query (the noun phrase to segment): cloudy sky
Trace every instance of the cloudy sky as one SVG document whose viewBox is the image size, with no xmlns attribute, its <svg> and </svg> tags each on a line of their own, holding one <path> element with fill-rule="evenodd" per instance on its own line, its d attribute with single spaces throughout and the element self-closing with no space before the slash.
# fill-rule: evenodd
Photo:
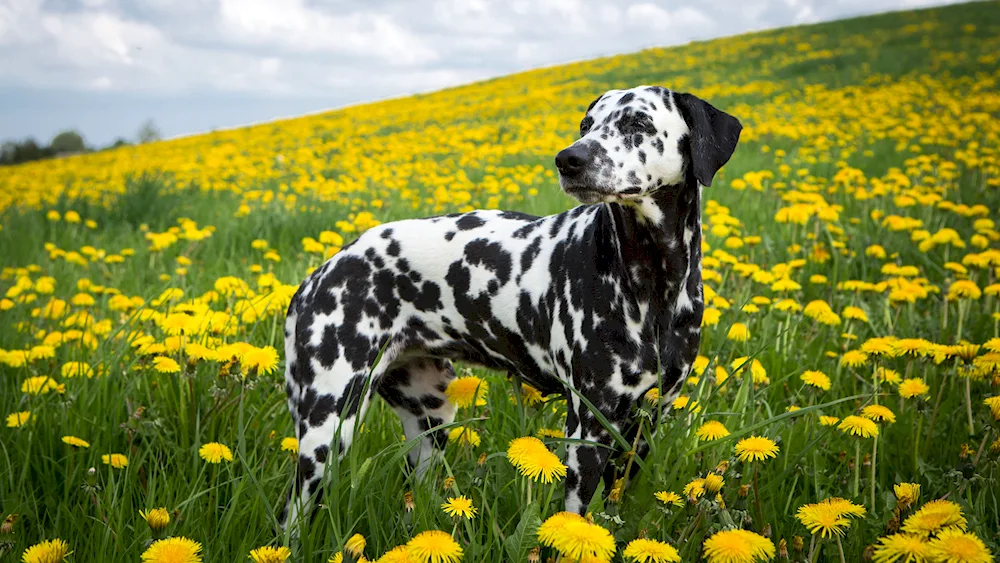
<svg viewBox="0 0 1000 563">
<path fill-rule="evenodd" d="M 60 129 L 78 128 L 91 145 L 107 144 L 119 136 L 133 137 L 141 123 L 150 117 L 168 137 L 439 88 L 534 67 L 781 26 L 837 19 L 848 16 L 946 3 L 938 0 L 311 0 L 0 0 L 0 140 L 30 136 L 46 142 Z"/>
</svg>

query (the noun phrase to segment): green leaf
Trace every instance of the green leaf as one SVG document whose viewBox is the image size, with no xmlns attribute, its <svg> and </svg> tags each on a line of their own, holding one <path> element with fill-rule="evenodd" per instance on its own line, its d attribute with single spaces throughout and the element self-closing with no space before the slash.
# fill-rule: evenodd
<svg viewBox="0 0 1000 563">
<path fill-rule="evenodd" d="M 514 532 L 504 540 L 504 547 L 509 561 L 518 562 L 526 561 L 528 552 L 537 544 L 536 534 L 541 522 L 539 505 L 533 502 L 525 510 L 519 523 Z"/>
</svg>

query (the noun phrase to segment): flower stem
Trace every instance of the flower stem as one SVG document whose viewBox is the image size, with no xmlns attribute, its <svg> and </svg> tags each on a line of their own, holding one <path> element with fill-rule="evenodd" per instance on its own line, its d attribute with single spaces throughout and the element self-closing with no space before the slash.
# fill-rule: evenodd
<svg viewBox="0 0 1000 563">
<path fill-rule="evenodd" d="M 970 436 L 974 434 L 974 424 L 971 400 L 971 372 L 965 378 L 965 398 L 968 428 L 968 433 Z"/>
<path fill-rule="evenodd" d="M 855 470 L 852 491 L 852 498 L 857 498 L 859 493 L 860 469 L 861 464 L 860 449 L 860 440 L 856 440 Z"/>
<path fill-rule="evenodd" d="M 846 563 L 844 552 L 841 540 L 839 535 L 834 534 L 836 538 L 839 552 L 840 563 Z"/>
<path fill-rule="evenodd" d="M 753 484 L 758 530 L 763 530 L 763 518 L 760 500 L 758 480 L 758 463 L 754 462 L 754 469 Z"/>
<path fill-rule="evenodd" d="M 878 434 L 873 439 L 873 448 L 871 462 L 871 502 L 869 510 L 874 512 L 876 507 L 876 463 L 878 447 Z"/>
</svg>

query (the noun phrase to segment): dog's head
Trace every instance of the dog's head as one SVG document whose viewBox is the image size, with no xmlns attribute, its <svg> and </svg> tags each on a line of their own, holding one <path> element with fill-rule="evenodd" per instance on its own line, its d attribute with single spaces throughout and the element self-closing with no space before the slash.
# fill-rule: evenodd
<svg viewBox="0 0 1000 563">
<path fill-rule="evenodd" d="M 739 121 L 691 94 L 677 93 L 658 86 L 641 86 L 628 90 L 611 90 L 590 104 L 580 126 L 581 138 L 559 153 L 555 159 L 563 191 L 585 203 L 609 202 L 639 198 L 662 188 L 683 184 L 689 172 L 702 186 L 709 186 L 715 174 L 729 159 L 735 149 L 742 127 Z"/>
</svg>

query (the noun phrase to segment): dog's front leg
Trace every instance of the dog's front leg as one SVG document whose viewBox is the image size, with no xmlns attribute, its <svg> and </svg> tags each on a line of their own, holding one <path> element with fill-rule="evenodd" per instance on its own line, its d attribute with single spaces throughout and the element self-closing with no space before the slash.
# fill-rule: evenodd
<svg viewBox="0 0 1000 563">
<path fill-rule="evenodd" d="M 570 397 L 565 432 L 567 438 L 594 442 L 594 445 L 577 442 L 569 443 L 567 447 L 567 470 L 565 486 L 565 509 L 570 512 L 585 515 L 602 476 L 610 455 L 613 438 L 592 413 L 574 397 Z"/>
</svg>

